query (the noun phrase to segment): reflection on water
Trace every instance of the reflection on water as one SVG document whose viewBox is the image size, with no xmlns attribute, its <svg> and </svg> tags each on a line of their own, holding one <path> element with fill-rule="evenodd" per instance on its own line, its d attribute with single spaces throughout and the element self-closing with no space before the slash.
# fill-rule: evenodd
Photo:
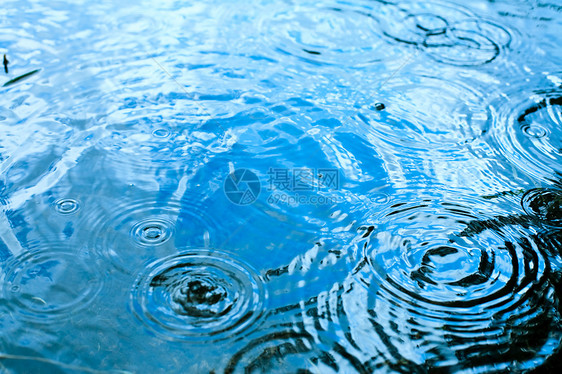
<svg viewBox="0 0 562 374">
<path fill-rule="evenodd" d="M 125 7 L 108 0 L 92 3 L 6 0 L 0 15 L 0 53 L 5 55 L 0 107 L 0 360 L 4 372 L 43 371 L 199 372 L 203 373 L 292 372 L 362 373 L 381 372 L 516 372 L 560 369 L 562 276 L 561 63 L 562 7 L 542 1 L 480 1 L 463 4 L 457 1 L 288 1 L 266 0 L 208 2 L 144 1 Z M 244 169 L 252 172 L 251 182 L 241 177 Z"/>
<path fill-rule="evenodd" d="M 416 204 L 394 204 L 380 221 L 378 232 L 371 234 L 363 250 L 363 259 L 354 271 L 357 281 L 369 290 L 369 314 L 365 316 L 380 332 L 395 340 L 395 350 L 390 360 L 406 359 L 420 365 L 427 359 L 434 367 L 446 367 L 456 370 L 467 368 L 489 371 L 491 366 L 518 369 L 524 369 L 536 364 L 537 358 L 535 352 L 549 352 L 557 347 L 559 340 L 558 321 L 560 317 L 557 297 L 550 279 L 551 269 L 543 249 L 519 232 L 516 225 L 499 227 L 491 225 L 477 231 L 467 229 L 473 222 L 483 222 L 487 218 L 463 204 L 443 202 L 438 204 L 428 199 Z M 401 322 L 389 323 L 387 313 L 401 315 Z M 398 341 L 409 336 L 412 341 Z M 498 350 L 486 349 L 493 344 Z M 529 349 L 534 354 L 523 354 Z M 417 234 L 423 229 L 424 236 Z"/>
</svg>

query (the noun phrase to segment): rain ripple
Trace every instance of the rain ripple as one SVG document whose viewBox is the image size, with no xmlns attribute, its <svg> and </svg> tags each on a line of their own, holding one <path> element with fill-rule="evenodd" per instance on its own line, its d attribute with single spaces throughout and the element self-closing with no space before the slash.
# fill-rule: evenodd
<svg viewBox="0 0 562 374">
<path fill-rule="evenodd" d="M 120 175 L 136 180 L 149 171 L 153 171 L 157 174 L 165 169 L 178 169 L 185 168 L 188 163 L 191 169 L 197 169 L 207 158 L 210 149 L 217 149 L 223 140 L 221 136 L 200 129 L 198 121 L 191 122 L 188 120 L 166 121 L 160 115 L 152 117 L 145 117 L 106 126 L 105 136 L 99 141 L 98 146 L 105 154 L 106 168 L 118 170 Z"/>
<path fill-rule="evenodd" d="M 562 227 L 562 190 L 555 188 L 539 188 L 530 190 L 522 197 L 522 206 L 526 213 L 538 219 L 542 222 L 550 226 L 558 227 Z"/>
<path fill-rule="evenodd" d="M 283 55 L 294 56 L 303 61 L 317 65 L 345 65 L 349 66 L 364 65 L 385 60 L 394 56 L 379 30 L 377 19 L 377 13 L 369 6 L 353 6 L 345 2 L 334 2 L 333 6 L 313 3 L 301 3 L 297 6 L 291 5 L 285 8 L 279 7 L 280 3 L 274 4 L 275 9 L 270 12 L 263 11 L 263 14 L 271 13 L 271 17 L 262 17 L 258 26 L 263 39 L 267 42 L 269 48 L 273 48 L 283 59 Z M 358 24 L 362 25 L 359 29 Z"/>
<path fill-rule="evenodd" d="M 369 126 L 370 141 L 378 143 L 382 140 L 384 146 L 391 145 L 396 153 L 403 157 L 411 157 L 421 152 L 428 152 L 432 150 L 441 150 L 444 157 L 450 157 L 452 147 L 459 148 L 480 138 L 488 129 L 488 119 L 492 115 L 486 106 L 485 93 L 474 87 L 469 86 L 453 77 L 441 77 L 424 74 L 415 78 L 416 83 L 412 85 L 412 77 L 407 82 L 398 78 L 390 82 L 381 90 L 390 104 L 384 111 L 362 110 L 357 115 L 361 121 Z"/>
<path fill-rule="evenodd" d="M 502 155 L 507 158 L 517 167 L 535 178 L 550 179 L 553 174 L 562 173 L 562 136 L 559 130 L 562 125 L 562 91 L 558 89 L 548 89 L 546 90 L 538 90 L 529 95 L 523 95 L 516 93 L 502 98 L 502 102 L 497 105 L 498 109 L 494 123 L 494 136 Z M 522 98 L 514 100 L 517 95 Z M 525 88 L 519 90 L 524 92 Z"/>
<path fill-rule="evenodd" d="M 381 18 L 381 26 L 386 36 L 398 42 L 417 46 L 422 49 L 430 56 L 437 61 L 446 64 L 458 66 L 476 66 L 488 63 L 496 59 L 503 49 L 509 47 L 512 40 L 512 33 L 506 28 L 498 24 L 480 18 L 467 9 L 457 5 L 452 5 L 435 2 L 416 2 L 404 1 L 397 4 L 383 7 L 383 11 L 388 14 Z"/>
<path fill-rule="evenodd" d="M 255 325 L 263 313 L 267 296 L 266 290 L 261 279 L 249 265 L 224 253 L 205 250 L 191 250 L 158 260 L 149 265 L 137 280 L 131 294 L 131 308 L 136 316 L 149 328 L 168 340 L 213 341 L 238 338 L 243 331 Z"/>
<path fill-rule="evenodd" d="M 271 329 L 268 334 L 259 337 L 251 341 L 241 350 L 233 355 L 225 370 L 225 374 L 238 373 L 285 373 L 289 371 L 299 373 L 319 372 L 324 373 L 369 373 L 362 363 L 350 354 L 338 343 L 320 343 L 310 334 L 306 332 L 301 332 L 286 328 L 287 329 L 275 331 Z"/>
<path fill-rule="evenodd" d="M 381 219 L 380 226 L 370 235 L 363 248 L 363 258 L 353 272 L 354 278 L 368 290 L 367 310 L 352 308 L 346 310 L 347 318 L 358 319 L 361 312 L 385 343 L 387 360 L 394 363 L 407 362 L 457 370 L 471 368 L 478 371 L 505 370 L 518 362 L 517 370 L 533 368 L 541 364 L 559 345 L 556 323 L 560 318 L 557 298 L 549 278 L 551 273 L 550 265 L 541 248 L 530 238 L 526 237 L 517 226 L 493 227 L 476 233 L 466 229 L 471 223 L 485 220 L 488 215 L 462 205 L 425 200 L 417 204 L 395 204 Z M 366 344 L 370 339 L 354 339 L 353 344 Z M 359 331 L 351 331 L 347 336 L 356 336 Z M 356 291 L 348 297 L 360 298 Z M 363 323 L 359 330 L 369 329 Z"/>
<path fill-rule="evenodd" d="M 69 198 L 62 198 L 64 199 L 60 199 L 55 202 L 55 208 L 57 212 L 63 215 L 68 215 L 76 213 L 80 208 L 80 206 L 79 202 L 73 199 Z"/>
<path fill-rule="evenodd" d="M 2 265 L 2 271 L 0 282 L 2 297 L 17 306 L 14 310 L 25 320 L 37 323 L 46 323 L 63 322 L 81 310 L 85 309 L 95 297 L 102 287 L 103 283 L 95 268 L 95 264 L 90 257 L 78 251 L 66 249 L 62 244 L 58 245 L 53 244 L 45 247 L 36 248 L 11 258 Z"/>
<path fill-rule="evenodd" d="M 172 199 L 162 200 L 159 205 L 152 199 L 142 199 L 132 202 L 98 201 L 99 208 L 83 215 L 82 219 L 76 227 L 90 227 L 87 239 L 94 251 L 111 263 L 114 268 L 124 273 L 135 272 L 142 263 L 158 258 L 177 253 L 177 246 L 198 246 L 207 247 L 217 242 L 218 224 L 206 213 L 203 204 L 190 201 L 186 199 L 178 200 Z"/>
</svg>

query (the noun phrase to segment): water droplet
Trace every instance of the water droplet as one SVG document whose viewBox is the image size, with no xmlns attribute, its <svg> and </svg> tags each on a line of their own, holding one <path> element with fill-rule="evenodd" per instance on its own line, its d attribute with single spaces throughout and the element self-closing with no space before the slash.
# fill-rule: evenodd
<svg viewBox="0 0 562 374">
<path fill-rule="evenodd" d="M 383 103 L 375 103 L 373 106 L 374 109 L 378 111 L 381 111 L 385 109 L 385 104 Z"/>
</svg>

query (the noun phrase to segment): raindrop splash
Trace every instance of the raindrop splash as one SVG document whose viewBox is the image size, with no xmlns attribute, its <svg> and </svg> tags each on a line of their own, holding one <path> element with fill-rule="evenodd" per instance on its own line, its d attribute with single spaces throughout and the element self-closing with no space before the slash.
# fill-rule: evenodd
<svg viewBox="0 0 562 374">
<path fill-rule="evenodd" d="M 80 208 L 80 204 L 77 200 L 66 198 L 68 199 L 61 199 L 56 201 L 55 204 L 55 209 L 56 209 L 58 213 L 65 215 L 73 214 L 77 212 Z"/>
<path fill-rule="evenodd" d="M 250 266 L 224 253 L 204 250 L 186 252 L 159 260 L 149 265 L 145 271 L 138 277 L 131 294 L 131 307 L 135 315 L 142 321 L 144 325 L 166 339 L 173 340 L 200 341 L 213 341 L 225 339 L 237 339 L 248 329 L 256 327 L 264 310 L 267 294 L 261 279 Z"/>
</svg>

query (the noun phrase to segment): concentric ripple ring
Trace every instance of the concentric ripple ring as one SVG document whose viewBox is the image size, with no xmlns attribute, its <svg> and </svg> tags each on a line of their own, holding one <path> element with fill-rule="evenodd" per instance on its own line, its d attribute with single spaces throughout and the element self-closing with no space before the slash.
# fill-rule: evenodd
<svg viewBox="0 0 562 374">
<path fill-rule="evenodd" d="M 61 321 L 87 307 L 103 286 L 102 279 L 91 265 L 93 262 L 87 260 L 80 254 L 67 251 L 41 250 L 24 253 L 8 261 L 4 266 L 3 273 L 0 279 L 2 297 L 9 300 L 18 306 L 17 311 L 25 319 L 33 322 L 46 323 Z"/>
<path fill-rule="evenodd" d="M 510 100 L 503 99 L 501 103 L 497 103 L 498 109 L 494 123 L 493 134 L 503 156 L 508 158 L 517 168 L 534 177 L 545 180 L 549 180 L 553 174 L 562 173 L 562 140 L 559 129 L 562 123 L 562 93 L 559 88 L 552 90 L 535 90 L 524 99 L 514 103 Z M 519 87 L 518 90 L 528 90 L 528 87 Z"/>
<path fill-rule="evenodd" d="M 398 339 L 389 359 L 408 359 L 420 364 L 425 363 L 424 352 L 432 351 L 439 357 L 456 357 L 454 361 L 439 359 L 431 363 L 432 367 L 451 368 L 455 365 L 486 370 L 485 360 L 510 362 L 516 359 L 521 368 L 532 367 L 547 357 L 542 352 L 549 352 L 558 342 L 554 330 L 559 317 L 558 300 L 549 281 L 550 265 L 544 253 L 532 236 L 525 236 L 516 222 L 512 227 L 500 224 L 486 212 L 493 207 L 470 200 L 470 202 L 487 208 L 472 209 L 465 205 L 425 200 L 418 204 L 402 203 L 393 205 L 380 219 L 376 234 L 372 233 L 363 249 L 363 259 L 353 271 L 354 276 L 368 291 L 369 317 L 382 334 Z M 513 341 L 525 343 L 533 355 L 523 356 L 514 345 Z M 489 343 L 502 348 L 501 352 L 495 351 L 494 357 L 484 359 Z M 388 315 L 400 315 L 401 325 L 389 323 Z M 418 341 L 423 334 L 433 336 L 428 340 Z M 403 331 L 413 331 L 408 339 Z M 472 355 L 480 347 L 478 359 Z M 406 347 L 414 345 L 415 349 L 408 351 Z M 535 333 L 533 326 L 542 326 Z"/>
<path fill-rule="evenodd" d="M 474 66 L 486 64 L 496 59 L 504 48 L 509 46 L 513 38 L 512 33 L 503 26 L 478 17 L 470 11 L 457 5 L 454 6 L 438 2 L 416 2 L 404 1 L 396 4 L 388 5 L 384 8 L 388 15 L 380 20 L 384 35 L 395 41 L 416 46 L 423 49 L 435 60 L 441 63 L 457 66 Z"/>
<path fill-rule="evenodd" d="M 76 213 L 80 208 L 80 206 L 79 202 L 73 199 L 67 198 L 62 198 L 64 199 L 60 199 L 55 202 L 55 208 L 57 212 L 64 215 L 68 215 Z"/>
<path fill-rule="evenodd" d="M 562 227 L 562 190 L 554 188 L 536 188 L 528 191 L 522 198 L 522 206 L 526 213 L 538 219 L 549 226 Z"/>
<path fill-rule="evenodd" d="M 167 340 L 198 341 L 215 341 L 229 338 L 234 339 L 247 329 L 256 324 L 263 312 L 267 294 L 261 279 L 250 266 L 224 253 L 205 250 L 189 250 L 180 254 L 164 258 L 150 264 L 138 278 L 131 292 L 131 310 L 142 321 L 145 326 Z"/>
</svg>

